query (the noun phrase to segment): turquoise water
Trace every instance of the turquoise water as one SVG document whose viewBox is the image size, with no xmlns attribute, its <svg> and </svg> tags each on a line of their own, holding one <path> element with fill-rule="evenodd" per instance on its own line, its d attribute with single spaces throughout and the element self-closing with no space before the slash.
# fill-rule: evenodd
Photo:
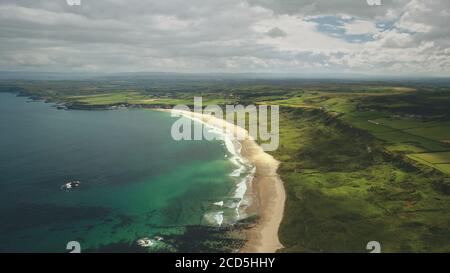
<svg viewBox="0 0 450 273">
<path fill-rule="evenodd" d="M 225 156 L 228 152 L 221 141 L 174 141 L 170 136 L 170 129 L 174 120 L 168 113 L 146 110 L 72 111 L 58 110 L 50 104 L 39 102 L 27 102 L 28 99 L 0 92 L 0 252 L 66 252 L 66 243 L 74 240 L 80 242 L 82 250 L 95 250 L 117 244 L 133 246 L 138 238 L 182 233 L 187 225 L 211 225 L 205 215 L 217 212 L 220 208 L 212 203 L 221 201 L 232 195 L 236 187 L 229 175 L 235 168 Z M 79 188 L 68 190 L 61 189 L 63 183 L 76 180 L 83 182 Z"/>
</svg>

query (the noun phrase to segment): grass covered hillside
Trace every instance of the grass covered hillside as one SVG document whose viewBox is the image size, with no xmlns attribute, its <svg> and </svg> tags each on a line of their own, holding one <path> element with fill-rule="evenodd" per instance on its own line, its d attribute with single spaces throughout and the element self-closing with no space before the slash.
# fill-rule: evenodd
<svg viewBox="0 0 450 273">
<path fill-rule="evenodd" d="M 281 123 L 281 147 L 274 155 L 282 161 L 280 172 L 286 188 L 287 200 L 284 218 L 280 232 L 281 240 L 285 247 L 284 252 L 366 252 L 365 248 L 368 241 L 380 241 L 383 252 L 401 252 L 450 251 L 450 195 L 440 187 L 448 182 L 448 178 L 437 171 L 416 167 L 399 156 L 386 152 L 382 143 L 366 132 L 351 127 L 317 110 L 284 108 Z"/>
</svg>

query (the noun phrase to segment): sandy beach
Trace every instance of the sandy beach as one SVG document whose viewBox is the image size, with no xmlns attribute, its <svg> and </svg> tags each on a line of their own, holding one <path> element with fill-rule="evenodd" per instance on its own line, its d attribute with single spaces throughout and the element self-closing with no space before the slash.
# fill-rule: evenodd
<svg viewBox="0 0 450 273">
<path fill-rule="evenodd" d="M 283 184 L 277 173 L 279 162 L 270 155 L 264 152 L 262 148 L 254 140 L 242 140 L 242 155 L 248 159 L 256 168 L 256 172 L 252 184 L 252 189 L 253 193 L 257 198 L 258 203 L 256 208 L 260 217 L 258 223 L 247 232 L 247 244 L 240 252 L 253 253 L 272 253 L 283 247 L 279 240 L 278 231 L 284 212 L 285 197 L 285 192 Z"/>
<path fill-rule="evenodd" d="M 247 244 L 240 251 L 246 253 L 272 253 L 283 247 L 278 238 L 278 232 L 284 211 L 285 198 L 286 198 L 283 184 L 277 173 L 279 162 L 270 155 L 264 152 L 262 148 L 249 136 L 247 130 L 210 115 L 178 110 L 176 111 L 184 116 L 199 120 L 211 126 L 218 128 L 227 128 L 224 126 L 228 126 L 234 129 L 237 135 L 243 135 L 247 136 L 244 140 L 240 140 L 242 147 L 241 153 L 250 163 L 256 167 L 255 175 L 247 194 L 253 197 L 253 203 L 248 209 L 250 213 L 256 213 L 260 216 L 257 224 L 250 228 L 247 232 Z M 162 111 L 171 112 L 169 108 Z"/>
</svg>

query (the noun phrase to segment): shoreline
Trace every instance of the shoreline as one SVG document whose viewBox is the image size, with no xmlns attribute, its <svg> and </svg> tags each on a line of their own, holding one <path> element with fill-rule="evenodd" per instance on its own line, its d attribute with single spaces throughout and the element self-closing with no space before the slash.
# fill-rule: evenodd
<svg viewBox="0 0 450 273">
<path fill-rule="evenodd" d="M 212 127 L 219 128 L 226 128 L 230 125 L 237 134 L 246 136 L 244 140 L 238 140 L 241 145 L 241 155 L 255 167 L 255 174 L 245 194 L 246 197 L 251 197 L 252 201 L 249 207 L 246 208 L 246 214 L 251 215 L 256 213 L 259 217 L 255 225 L 246 230 L 247 244 L 238 252 L 245 253 L 273 253 L 284 247 L 279 241 L 278 232 L 284 212 L 284 208 L 286 196 L 283 183 L 277 173 L 279 162 L 274 158 L 263 150 L 248 134 L 247 130 L 236 125 L 229 123 L 225 120 L 217 118 L 211 115 L 180 110 L 176 110 L 179 114 L 192 119 L 196 119 Z M 172 109 L 157 109 L 157 110 L 171 113 Z"/>
</svg>

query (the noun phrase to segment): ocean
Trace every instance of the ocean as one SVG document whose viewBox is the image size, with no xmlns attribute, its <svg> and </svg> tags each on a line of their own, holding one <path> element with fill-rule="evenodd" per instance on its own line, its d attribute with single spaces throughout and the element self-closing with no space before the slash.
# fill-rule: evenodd
<svg viewBox="0 0 450 273">
<path fill-rule="evenodd" d="M 171 138 L 170 129 L 176 119 L 168 113 L 144 109 L 127 109 L 92 111 L 77 110 L 73 111 L 57 110 L 55 105 L 38 101 L 34 101 L 8 93 L 0 93 L 0 252 L 69 252 L 66 248 L 69 241 L 76 241 L 81 245 L 81 252 L 176 252 L 182 245 L 184 250 L 189 249 L 189 244 L 199 244 L 183 237 L 190 227 L 222 227 L 235 223 L 241 216 L 239 210 L 245 185 L 249 180 L 251 170 L 242 161 L 236 143 L 231 146 L 227 139 L 211 141 L 176 141 Z M 152 244 L 143 248 L 135 243 L 142 238 L 148 238 Z M 63 186 L 70 181 L 81 181 L 79 187 L 69 189 Z M 209 133 L 215 134 L 213 127 Z M 205 239 L 201 235 L 198 240 Z"/>
</svg>

